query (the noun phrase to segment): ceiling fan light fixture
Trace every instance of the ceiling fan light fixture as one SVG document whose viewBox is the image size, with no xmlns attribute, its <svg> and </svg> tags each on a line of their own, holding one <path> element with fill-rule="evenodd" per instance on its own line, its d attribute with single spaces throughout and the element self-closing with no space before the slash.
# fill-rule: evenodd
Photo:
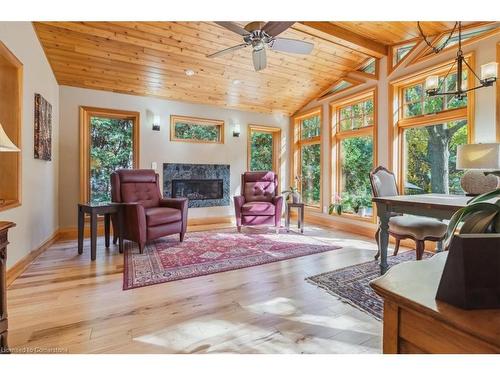
<svg viewBox="0 0 500 375">
<path fill-rule="evenodd" d="M 241 80 L 235 79 L 232 81 L 233 85 L 237 85 L 241 84 Z"/>
<path fill-rule="evenodd" d="M 191 69 L 186 69 L 185 72 L 186 75 L 189 76 L 193 76 L 195 73 L 195 71 Z"/>
</svg>

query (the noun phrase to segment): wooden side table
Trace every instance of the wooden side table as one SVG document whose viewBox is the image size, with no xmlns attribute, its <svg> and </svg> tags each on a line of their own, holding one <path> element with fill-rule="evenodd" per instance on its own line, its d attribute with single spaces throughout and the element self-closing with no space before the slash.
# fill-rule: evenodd
<svg viewBox="0 0 500 375">
<path fill-rule="evenodd" d="M 9 352 L 7 340 L 8 333 L 7 304 L 7 296 L 6 273 L 7 250 L 8 240 L 8 230 L 16 225 L 15 223 L 2 221 L 4 222 L 0 222 L 0 354 L 8 354 Z"/>
<path fill-rule="evenodd" d="M 118 220 L 117 227 L 118 225 L 119 252 L 123 254 L 123 220 L 122 205 L 119 203 L 97 203 L 95 204 L 91 203 L 81 204 L 78 204 L 78 254 L 83 254 L 83 243 L 85 219 L 85 214 L 90 215 L 90 221 L 91 231 L 90 235 L 91 239 L 91 259 L 93 262 L 96 258 L 97 236 L 97 221 L 98 215 L 104 215 L 105 233 L 105 245 L 108 249 L 110 245 L 110 220 L 112 214 L 116 214 Z"/>
<path fill-rule="evenodd" d="M 301 233 L 305 232 L 304 231 L 304 212 L 305 204 L 303 203 L 286 203 L 285 214 L 285 218 L 286 228 L 287 232 L 289 232 L 290 224 L 291 208 L 297 208 L 298 212 L 298 219 L 297 223 Z"/>
</svg>

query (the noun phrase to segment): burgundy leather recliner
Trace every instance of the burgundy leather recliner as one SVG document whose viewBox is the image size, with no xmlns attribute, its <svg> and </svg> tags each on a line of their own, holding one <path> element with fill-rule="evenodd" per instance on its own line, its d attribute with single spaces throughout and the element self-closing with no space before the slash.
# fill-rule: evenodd
<svg viewBox="0 0 500 375">
<path fill-rule="evenodd" d="M 275 226 L 277 231 L 280 228 L 282 211 L 283 197 L 278 195 L 278 180 L 277 175 L 273 172 L 246 172 L 242 174 L 241 189 L 241 195 L 234 197 L 236 220 L 238 231 L 241 231 L 241 226 L 246 225 L 263 225 L 267 224 Z"/>
<path fill-rule="evenodd" d="M 168 199 L 162 198 L 159 187 L 159 177 L 154 170 L 138 169 L 134 170 L 121 169 L 111 173 L 111 188 L 112 202 L 124 203 L 124 239 L 136 242 L 142 254 L 146 242 L 164 236 L 179 233 L 181 242 L 183 241 L 187 226 L 188 204 L 188 198 L 174 198 Z M 113 220 L 114 230 L 117 222 Z"/>
</svg>

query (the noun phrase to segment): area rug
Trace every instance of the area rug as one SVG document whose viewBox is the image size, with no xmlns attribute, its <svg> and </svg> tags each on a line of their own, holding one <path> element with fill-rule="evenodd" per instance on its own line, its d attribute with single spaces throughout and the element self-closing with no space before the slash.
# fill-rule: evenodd
<svg viewBox="0 0 500 375">
<path fill-rule="evenodd" d="M 180 243 L 177 236 L 166 237 L 152 242 L 146 246 L 143 254 L 139 254 L 138 246 L 131 242 L 126 242 L 125 247 L 124 276 L 123 290 L 124 290 L 177 280 L 244 268 L 338 249 L 341 248 L 324 241 L 291 232 L 277 234 L 271 231 L 258 231 L 245 228 L 244 232 L 238 233 L 236 229 L 187 233 L 184 241 Z"/>
<path fill-rule="evenodd" d="M 307 281 L 319 287 L 324 289 L 329 293 L 335 296 L 361 310 L 366 312 L 379 320 L 382 320 L 383 314 L 383 299 L 377 295 L 369 285 L 370 281 L 380 276 L 379 261 L 374 260 L 367 262 L 351 266 L 306 278 Z M 406 261 L 415 260 L 415 251 L 406 251 L 394 256 L 388 256 L 388 263 L 390 267 Z M 425 252 L 423 258 L 431 257 L 433 253 Z"/>
</svg>

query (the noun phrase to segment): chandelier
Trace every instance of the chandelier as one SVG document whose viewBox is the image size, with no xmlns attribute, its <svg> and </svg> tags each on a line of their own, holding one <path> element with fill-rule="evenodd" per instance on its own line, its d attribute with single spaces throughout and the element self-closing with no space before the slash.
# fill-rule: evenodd
<svg viewBox="0 0 500 375">
<path fill-rule="evenodd" d="M 458 27 L 458 49 L 456 57 L 452 65 L 446 75 L 441 81 L 437 75 L 432 75 L 426 78 L 425 85 L 425 91 L 428 96 L 453 95 L 458 99 L 462 99 L 467 96 L 468 92 L 484 87 L 492 86 L 497 79 L 498 62 L 491 62 L 481 66 L 481 78 L 477 75 L 467 62 L 462 50 L 462 29 L 461 22 L 456 22 L 454 27 L 445 42 L 440 47 L 435 47 L 429 42 L 422 29 L 419 22 L 417 22 L 418 29 L 423 39 L 430 48 L 437 54 L 447 46 Z M 455 66 L 457 74 L 457 89 L 454 91 L 447 91 L 441 90 L 441 86 Z M 464 65 L 468 68 L 469 72 L 473 74 L 479 81 L 479 85 L 471 88 L 467 88 L 467 84 L 463 82 L 463 73 Z"/>
</svg>

